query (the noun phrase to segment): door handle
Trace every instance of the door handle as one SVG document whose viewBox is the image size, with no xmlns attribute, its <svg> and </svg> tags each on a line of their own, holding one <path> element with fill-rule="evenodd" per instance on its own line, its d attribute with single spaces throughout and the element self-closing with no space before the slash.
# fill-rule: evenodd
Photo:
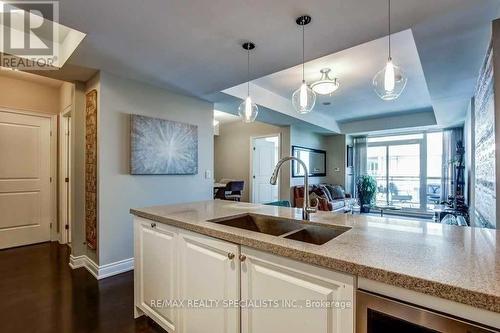
<svg viewBox="0 0 500 333">
<path fill-rule="evenodd" d="M 234 259 L 235 255 L 234 253 L 228 253 L 227 255 L 230 260 Z"/>
<path fill-rule="evenodd" d="M 239 259 L 242 263 L 243 262 L 246 260 L 246 256 L 242 254 L 239 255 Z"/>
</svg>

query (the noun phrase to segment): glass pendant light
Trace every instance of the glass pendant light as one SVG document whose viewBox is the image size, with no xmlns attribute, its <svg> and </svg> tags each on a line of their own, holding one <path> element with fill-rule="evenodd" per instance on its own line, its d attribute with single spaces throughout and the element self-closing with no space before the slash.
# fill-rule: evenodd
<svg viewBox="0 0 500 333">
<path fill-rule="evenodd" d="M 250 123 L 254 122 L 258 114 L 258 106 L 254 103 L 252 101 L 250 94 L 250 50 L 254 49 L 256 45 L 251 42 L 246 42 L 242 46 L 247 52 L 247 96 L 245 100 L 241 103 L 238 109 L 238 113 L 243 122 Z"/>
<path fill-rule="evenodd" d="M 388 14 L 389 22 L 388 26 L 389 30 L 389 57 L 386 66 L 374 76 L 372 83 L 375 91 L 380 98 L 384 100 L 394 100 L 399 97 L 405 88 L 407 82 L 407 78 L 401 69 L 393 63 L 391 53 L 391 0 L 388 0 Z"/>
<path fill-rule="evenodd" d="M 301 114 L 309 113 L 313 110 L 316 100 L 316 95 L 314 91 L 306 84 L 305 77 L 305 59 L 304 55 L 305 51 L 305 26 L 311 22 L 311 17 L 306 15 L 296 18 L 296 23 L 302 27 L 302 45 L 303 49 L 302 56 L 302 82 L 300 87 L 293 93 L 292 98 L 292 104 L 296 111 Z"/>
</svg>

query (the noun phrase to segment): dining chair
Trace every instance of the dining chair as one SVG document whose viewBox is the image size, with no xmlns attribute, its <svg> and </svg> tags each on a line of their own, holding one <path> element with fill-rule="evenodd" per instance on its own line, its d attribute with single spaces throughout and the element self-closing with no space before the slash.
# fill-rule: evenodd
<svg viewBox="0 0 500 333">
<path fill-rule="evenodd" d="M 217 191 L 214 198 L 219 199 L 226 200 L 241 201 L 242 193 L 244 189 L 244 181 L 231 181 L 227 183 L 225 188 L 222 188 Z"/>
</svg>

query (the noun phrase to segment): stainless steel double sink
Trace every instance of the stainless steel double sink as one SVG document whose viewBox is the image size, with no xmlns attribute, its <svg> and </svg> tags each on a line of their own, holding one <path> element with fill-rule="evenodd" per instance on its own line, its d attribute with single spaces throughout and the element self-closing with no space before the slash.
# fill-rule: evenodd
<svg viewBox="0 0 500 333">
<path fill-rule="evenodd" d="M 207 221 L 210 222 L 251 231 L 303 242 L 317 245 L 321 245 L 337 237 L 352 228 L 348 227 L 331 225 L 315 225 L 308 222 L 297 220 L 288 220 L 280 218 L 253 214 L 244 214 L 246 215 L 232 216 Z"/>
</svg>

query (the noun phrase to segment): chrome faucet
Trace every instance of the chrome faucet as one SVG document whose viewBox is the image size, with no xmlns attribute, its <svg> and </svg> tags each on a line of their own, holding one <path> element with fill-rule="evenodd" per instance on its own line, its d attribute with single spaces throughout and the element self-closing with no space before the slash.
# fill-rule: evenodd
<svg viewBox="0 0 500 333">
<path fill-rule="evenodd" d="M 316 213 L 316 208 L 310 206 L 309 192 L 308 181 L 308 170 L 306 164 L 300 159 L 292 156 L 288 156 L 283 158 L 279 160 L 276 166 L 270 179 L 270 183 L 273 185 L 276 185 L 277 180 L 280 169 L 285 162 L 293 160 L 301 164 L 304 170 L 304 200 L 303 205 L 302 216 L 303 220 L 310 220 L 310 213 Z"/>
</svg>

